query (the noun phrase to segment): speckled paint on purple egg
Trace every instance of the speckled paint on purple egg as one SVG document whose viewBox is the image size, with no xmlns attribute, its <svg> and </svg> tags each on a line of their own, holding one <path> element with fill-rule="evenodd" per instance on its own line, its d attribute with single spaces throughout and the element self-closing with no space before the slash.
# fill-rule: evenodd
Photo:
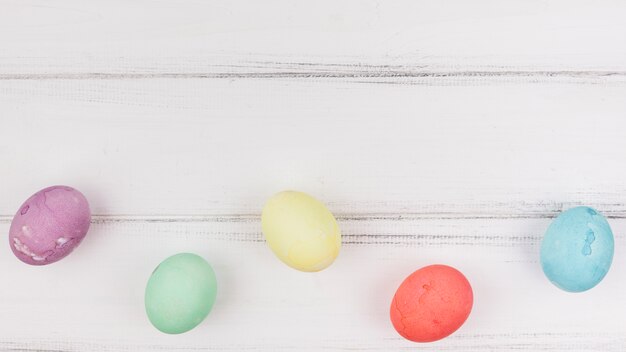
<svg viewBox="0 0 626 352">
<path fill-rule="evenodd" d="M 12 221 L 9 234 L 10 247 L 17 258 L 28 264 L 35 265 L 46 265 L 57 261 L 65 257 L 77 247 L 86 235 L 90 225 L 91 215 L 89 205 L 82 193 L 70 187 L 64 186 L 52 186 L 36 193 L 28 199 L 24 203 L 17 212 Z"/>
</svg>

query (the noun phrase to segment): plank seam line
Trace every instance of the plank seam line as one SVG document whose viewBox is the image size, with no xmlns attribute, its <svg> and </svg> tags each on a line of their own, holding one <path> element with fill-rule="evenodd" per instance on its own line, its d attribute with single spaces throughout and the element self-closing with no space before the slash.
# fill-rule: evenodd
<svg viewBox="0 0 626 352">
<path fill-rule="evenodd" d="M 549 219 L 557 216 L 559 211 L 551 212 L 521 213 L 416 213 L 344 214 L 335 214 L 338 221 L 352 221 L 356 222 L 375 221 L 405 221 L 428 220 L 475 220 L 540 219 Z M 209 222 L 243 223 L 250 222 L 260 222 L 260 215 L 254 214 L 197 215 L 117 215 L 95 214 L 92 217 L 92 223 L 102 224 L 111 223 L 176 223 Z M 605 217 L 611 219 L 626 219 L 626 212 L 604 212 Z M 0 223 L 10 223 L 14 215 L 0 215 Z"/>
<path fill-rule="evenodd" d="M 310 79 L 347 79 L 366 78 L 415 79 L 432 78 L 436 79 L 455 78 L 564 78 L 597 79 L 614 77 L 619 78 L 626 78 L 626 71 L 577 71 L 573 70 L 551 71 L 516 71 L 512 70 L 504 71 L 441 71 L 372 70 L 336 71 L 331 70 L 327 71 L 285 71 L 263 72 L 220 72 L 156 73 L 110 73 L 102 72 L 80 73 L 28 73 L 0 74 L 0 80 L 124 80 L 159 79 L 276 79 L 287 78 Z"/>
</svg>

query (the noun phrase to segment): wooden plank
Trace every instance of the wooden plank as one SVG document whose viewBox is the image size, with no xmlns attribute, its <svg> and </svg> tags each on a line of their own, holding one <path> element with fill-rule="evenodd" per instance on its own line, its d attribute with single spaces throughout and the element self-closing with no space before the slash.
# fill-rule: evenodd
<svg viewBox="0 0 626 352">
<path fill-rule="evenodd" d="M 91 2 L 76 0 L 43 1 L 39 0 L 3 0 L 0 15 L 0 78 L 18 75 L 111 74 L 197 73 L 212 74 L 217 72 L 280 73 L 295 65 L 305 72 L 314 73 L 319 70 L 342 71 L 341 64 L 354 71 L 373 64 L 373 71 L 408 71 L 431 72 L 547 71 L 550 75 L 565 70 L 623 75 L 626 70 L 626 48 L 622 45 L 625 28 L 626 3 L 619 0 L 597 2 L 561 0 L 547 2 L 539 0 L 503 2 L 488 0 L 467 1 L 457 0 L 443 2 L 400 0 L 389 2 L 350 0 L 340 2 L 325 0 L 305 3 L 286 0 L 254 2 L 244 0 L 228 1 L 180 1 L 118 0 Z"/>
<path fill-rule="evenodd" d="M 626 211 L 626 47 L 621 44 L 626 29 L 624 1 L 549 1 L 356 1 L 158 1 L 0 0 L 0 233 L 7 233 L 12 215 L 22 201 L 38 188 L 60 183 L 74 185 L 86 194 L 96 215 L 88 239 L 68 258 L 49 267 L 33 268 L 18 262 L 6 247 L 0 254 L 4 285 L 0 292 L 0 351 L 318 351 L 389 350 L 488 351 L 527 351 L 550 350 L 619 352 L 626 350 L 624 287 Z M 306 191 L 325 201 L 340 220 L 345 243 L 337 263 L 325 271 L 311 276 L 284 267 L 267 249 L 260 234 L 259 214 L 266 197 L 287 187 Z M 396 335 L 388 320 L 388 306 L 395 287 L 413 270 L 431 263 L 448 263 L 461 269 L 471 281 L 476 295 L 475 310 L 465 326 L 449 339 L 430 345 L 411 344 Z M 598 287 L 584 294 L 565 294 L 547 282 L 538 263 L 539 242 L 551 218 L 562 209 L 579 204 L 593 205 L 608 216 L 617 238 L 613 270 Z M 202 325 L 184 336 L 164 336 L 151 327 L 143 311 L 143 292 L 148 274 L 166 255 L 189 250 L 205 256 L 216 269 L 220 285 L 216 308 Z"/>
<path fill-rule="evenodd" d="M 406 85 L 299 79 L 258 80 L 240 79 L 118 79 L 109 80 L 56 80 L 34 81 L 13 80 L 0 82 L 0 159 L 3 171 L 1 216 L 12 216 L 23 200 L 36 190 L 52 184 L 70 184 L 86 192 L 96 215 L 152 215 L 157 216 L 258 215 L 264 202 L 272 193 L 289 188 L 309 192 L 326 202 L 335 213 L 343 215 L 376 214 L 388 215 L 427 214 L 437 217 L 490 217 L 551 216 L 562 209 L 577 204 L 588 204 L 613 217 L 626 217 L 626 179 L 624 173 L 626 154 L 626 85 L 622 83 L 589 84 L 509 82 L 500 84 Z"/>
<path fill-rule="evenodd" d="M 8 250 L 0 251 L 0 263 L 6 284 L 0 292 L 0 314 L 4 320 L 0 351 L 29 350 L 60 351 L 248 350 L 253 351 L 319 350 L 338 351 L 356 350 L 525 351 L 552 350 L 617 352 L 626 349 L 626 306 L 622 296 L 626 283 L 619 279 L 626 274 L 625 219 L 610 220 L 616 236 L 616 255 L 612 269 L 599 286 L 583 294 L 568 294 L 552 286 L 543 275 L 538 260 L 539 243 L 550 219 L 413 219 L 405 220 L 369 218 L 340 220 L 345 244 L 338 259 L 328 270 L 313 275 L 297 272 L 279 262 L 262 241 L 259 219 L 227 218 L 216 220 L 156 222 L 139 219 L 131 221 L 103 218 L 95 222 L 83 244 L 65 260 L 46 267 L 27 266 L 16 260 Z M 472 283 L 476 298 L 473 313 L 458 333 L 435 344 L 420 345 L 405 341 L 396 334 L 388 320 L 389 303 L 396 287 L 413 270 L 432 263 L 446 263 L 461 269 Z M 217 271 L 219 292 L 215 307 L 205 322 L 192 332 L 176 337 L 163 335 L 151 327 L 143 311 L 143 291 L 150 272 L 164 257 L 182 251 L 197 252 L 208 259 Z M 7 222 L 0 224 L 0 232 L 8 232 Z"/>
</svg>

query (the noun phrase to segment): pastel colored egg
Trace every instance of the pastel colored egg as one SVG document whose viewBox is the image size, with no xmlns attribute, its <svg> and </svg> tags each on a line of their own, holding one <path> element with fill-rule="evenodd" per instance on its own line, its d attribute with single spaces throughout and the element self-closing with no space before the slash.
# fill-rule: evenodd
<svg viewBox="0 0 626 352">
<path fill-rule="evenodd" d="M 180 253 L 165 259 L 152 273 L 147 284 L 145 294 L 145 309 L 150 322 L 160 331 L 170 334 L 178 334 L 191 330 L 203 321 L 212 309 L 217 293 L 217 281 L 212 267 L 201 257 L 195 254 L 187 253 Z"/>
<path fill-rule="evenodd" d="M 588 290 L 597 285 L 607 274 L 612 262 L 614 251 L 614 239 L 612 231 L 605 217 L 590 207 L 580 206 L 568 210 L 562 213 L 551 223 L 546 232 L 541 247 L 541 263 L 544 273 L 552 283 L 563 290 L 570 292 L 580 292 Z"/>
<path fill-rule="evenodd" d="M 9 244 L 16 257 L 27 264 L 36 265 L 45 265 L 56 262 L 71 253 L 81 242 L 86 235 L 90 226 L 91 215 L 89 205 L 82 193 L 70 187 L 64 186 L 54 186 L 42 190 L 34 194 L 24 202 L 13 218 L 9 232 Z"/>
<path fill-rule="evenodd" d="M 314 272 L 322 270 L 329 266 L 337 257 L 341 246 L 341 236 L 339 227 L 333 214 L 319 201 L 305 193 L 293 191 L 285 191 L 275 195 L 267 201 L 262 213 L 262 227 L 265 238 L 270 248 L 281 261 L 293 268 L 307 272 Z"/>
<path fill-rule="evenodd" d="M 416 342 L 431 342 L 447 337 L 461 327 L 468 317 L 471 311 L 473 303 L 473 292 L 469 282 L 462 273 L 451 267 L 443 265 L 431 265 L 420 269 L 408 276 L 398 288 L 391 303 L 390 312 L 391 322 L 398 333 L 406 339 Z"/>
</svg>

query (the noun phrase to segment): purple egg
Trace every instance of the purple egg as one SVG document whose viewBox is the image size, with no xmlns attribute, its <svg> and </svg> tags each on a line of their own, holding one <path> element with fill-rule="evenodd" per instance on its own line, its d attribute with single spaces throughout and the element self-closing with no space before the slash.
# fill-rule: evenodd
<svg viewBox="0 0 626 352">
<path fill-rule="evenodd" d="M 17 212 L 12 221 L 9 234 L 10 247 L 17 258 L 28 264 L 35 265 L 46 265 L 57 261 L 65 257 L 77 247 L 86 235 L 90 225 L 91 215 L 89 205 L 82 193 L 70 187 L 64 186 L 52 186 L 36 193 L 28 199 L 24 203 Z"/>
</svg>

